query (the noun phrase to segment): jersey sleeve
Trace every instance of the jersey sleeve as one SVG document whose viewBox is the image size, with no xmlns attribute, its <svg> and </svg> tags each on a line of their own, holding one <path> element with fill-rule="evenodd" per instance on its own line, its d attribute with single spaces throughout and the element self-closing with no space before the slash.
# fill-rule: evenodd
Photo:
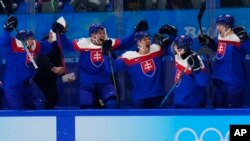
<svg viewBox="0 0 250 141">
<path fill-rule="evenodd" d="M 72 51 L 76 51 L 76 50 L 74 46 L 74 41 L 71 40 L 67 38 L 68 37 L 64 34 L 63 34 L 59 36 L 57 36 L 57 40 L 59 47 L 60 47 L 66 50 Z"/>
<path fill-rule="evenodd" d="M 110 57 L 108 56 L 104 56 L 105 61 L 104 59 L 105 67 L 106 71 L 108 72 L 112 72 L 111 67 L 113 67 L 114 71 L 115 72 L 116 72 L 125 68 L 125 65 L 123 60 L 119 58 L 118 58 L 114 60 L 115 59 L 110 59 Z"/>
<path fill-rule="evenodd" d="M 136 44 L 136 42 L 134 40 L 134 33 L 133 33 L 129 35 L 128 36 L 121 40 L 119 44 L 115 44 L 117 45 L 113 47 L 114 49 L 123 50 L 127 50 L 135 46 Z"/>
</svg>

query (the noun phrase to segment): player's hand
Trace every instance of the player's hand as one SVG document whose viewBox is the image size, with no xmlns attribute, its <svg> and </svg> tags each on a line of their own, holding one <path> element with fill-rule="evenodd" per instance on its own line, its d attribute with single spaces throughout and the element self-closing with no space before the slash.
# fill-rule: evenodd
<svg viewBox="0 0 250 141">
<path fill-rule="evenodd" d="M 172 41 L 168 35 L 166 34 L 160 34 L 158 33 L 154 35 L 154 42 L 162 47 L 169 47 L 171 45 Z"/>
<path fill-rule="evenodd" d="M 148 26 L 148 22 L 144 20 L 140 20 L 142 21 L 139 21 L 135 27 L 134 32 L 145 31 L 147 31 L 149 27 Z"/>
<path fill-rule="evenodd" d="M 61 24 L 57 22 L 53 23 L 52 27 L 52 31 L 59 34 L 65 33 L 66 31 L 65 27 Z"/>
<path fill-rule="evenodd" d="M 58 75 L 62 75 L 65 74 L 65 70 L 64 67 L 54 67 L 51 71 L 56 74 Z"/>
<path fill-rule="evenodd" d="M 13 16 L 9 16 L 6 20 L 3 26 L 5 30 L 6 31 L 10 32 L 14 30 L 14 27 L 15 29 L 18 25 L 18 22 L 17 17 Z"/>
<path fill-rule="evenodd" d="M 102 54 L 104 55 L 108 55 L 108 52 L 112 50 L 112 40 L 108 39 L 109 40 L 105 40 L 103 41 L 102 50 Z"/>
<path fill-rule="evenodd" d="M 240 38 L 240 41 L 247 41 L 245 40 L 249 39 L 248 33 L 246 31 L 242 26 L 238 26 L 234 28 L 233 29 L 234 33 Z"/>
<path fill-rule="evenodd" d="M 161 34 L 165 34 L 169 35 L 176 36 L 178 31 L 177 30 L 175 26 L 169 24 L 165 24 L 164 26 L 163 24 L 159 30 L 160 35 Z"/>
<path fill-rule="evenodd" d="M 201 70 L 202 64 L 202 62 L 201 62 L 196 54 L 194 54 L 190 55 L 190 56 L 187 60 L 187 62 L 189 66 L 189 68 L 190 66 L 193 72 L 197 72 L 197 71 Z"/>
<path fill-rule="evenodd" d="M 214 41 L 212 38 L 207 35 L 198 35 L 199 44 L 202 46 L 207 46 L 208 48 L 211 44 L 212 46 L 212 44 Z"/>
</svg>

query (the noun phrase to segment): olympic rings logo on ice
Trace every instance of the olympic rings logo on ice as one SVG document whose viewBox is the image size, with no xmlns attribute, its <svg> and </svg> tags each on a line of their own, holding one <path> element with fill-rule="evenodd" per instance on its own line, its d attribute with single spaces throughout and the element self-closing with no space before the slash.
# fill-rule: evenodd
<svg viewBox="0 0 250 141">
<path fill-rule="evenodd" d="M 178 131 L 175 136 L 175 141 L 179 141 L 179 136 L 185 132 L 189 132 L 193 134 L 195 139 L 194 141 L 204 141 L 203 139 L 204 135 L 208 132 L 214 132 L 218 134 L 216 135 L 218 135 L 220 139 L 219 141 L 229 141 L 229 130 L 223 138 L 223 136 L 221 132 L 219 132 L 221 131 L 215 128 L 207 128 L 204 130 L 203 131 L 200 135 L 199 137 L 196 132 L 197 131 L 195 131 L 191 128 L 182 128 L 179 130 Z"/>
</svg>

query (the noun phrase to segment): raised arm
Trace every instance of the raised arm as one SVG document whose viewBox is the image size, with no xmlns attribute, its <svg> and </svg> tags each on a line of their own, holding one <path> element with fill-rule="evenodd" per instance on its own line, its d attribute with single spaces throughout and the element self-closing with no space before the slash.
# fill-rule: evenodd
<svg viewBox="0 0 250 141">
<path fill-rule="evenodd" d="M 66 50 L 75 51 L 74 45 L 74 41 L 72 41 L 69 39 L 67 37 L 65 33 L 66 33 L 66 27 L 57 21 L 53 23 L 52 28 L 52 30 L 55 34 L 56 32 L 56 39 L 58 43 L 58 46 Z"/>
<path fill-rule="evenodd" d="M 10 33 L 17 27 L 18 23 L 18 22 L 17 18 L 13 16 L 9 16 L 5 21 L 4 25 L 3 26 L 4 30 L 1 38 L 0 39 L 0 46 L 3 47 L 10 46 L 11 42 L 11 35 Z"/>
</svg>

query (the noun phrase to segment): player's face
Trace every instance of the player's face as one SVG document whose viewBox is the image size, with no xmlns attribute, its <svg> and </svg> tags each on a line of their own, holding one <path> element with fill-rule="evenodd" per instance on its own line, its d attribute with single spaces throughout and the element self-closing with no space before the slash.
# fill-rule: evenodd
<svg viewBox="0 0 250 141">
<path fill-rule="evenodd" d="M 218 24 L 216 25 L 217 31 L 220 35 L 222 37 L 228 36 L 227 35 L 228 31 L 229 33 L 230 28 L 226 28 L 225 26 L 221 24 Z"/>
<path fill-rule="evenodd" d="M 32 37 L 29 37 L 27 40 L 26 38 L 27 46 L 30 47 L 34 45 L 34 38 Z"/>
<path fill-rule="evenodd" d="M 56 40 L 56 36 L 52 34 L 54 33 L 53 32 L 49 32 L 49 37 L 48 41 L 51 42 L 55 41 Z"/>
<path fill-rule="evenodd" d="M 180 57 L 184 52 L 185 54 L 184 49 L 178 49 L 178 47 L 175 43 L 173 46 L 173 53 L 174 55 L 178 55 Z"/>
<path fill-rule="evenodd" d="M 98 31 L 94 34 L 91 35 L 93 40 L 93 43 L 97 45 L 102 45 L 102 44 L 106 37 L 104 30 L 100 30 Z"/>
<path fill-rule="evenodd" d="M 138 46 L 142 48 L 145 52 L 149 52 L 151 43 L 150 37 L 145 37 L 138 42 Z"/>
</svg>

